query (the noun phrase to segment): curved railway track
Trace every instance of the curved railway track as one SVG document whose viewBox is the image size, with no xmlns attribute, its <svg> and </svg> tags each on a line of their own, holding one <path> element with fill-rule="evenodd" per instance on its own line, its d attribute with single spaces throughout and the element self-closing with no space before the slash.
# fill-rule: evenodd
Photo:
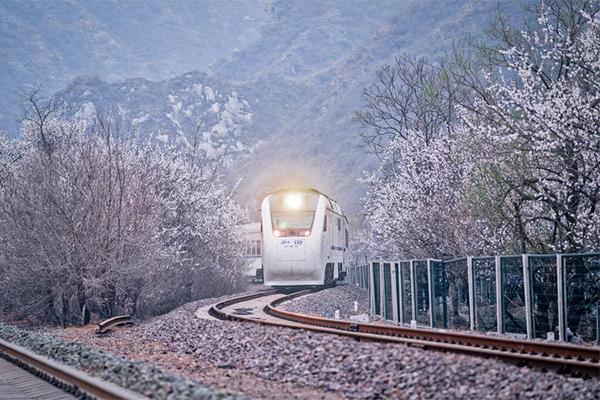
<svg viewBox="0 0 600 400">
<path fill-rule="evenodd" d="M 0 339 L 0 357 L 28 372 L 31 377 L 30 382 L 23 383 L 28 387 L 34 385 L 37 377 L 62 390 L 66 396 L 82 399 L 111 399 L 130 400 L 147 399 L 145 397 L 105 381 L 92 377 L 85 373 L 34 353 L 22 347 Z M 41 395 L 36 395 L 36 398 L 46 398 Z M 53 394 L 50 398 L 56 398 Z"/>
<path fill-rule="evenodd" d="M 458 353 L 488 358 L 495 358 L 521 366 L 529 366 L 577 376 L 600 378 L 600 350 L 596 347 L 591 347 L 536 341 L 530 341 L 458 332 L 427 329 L 415 329 L 398 326 L 380 325 L 325 318 L 286 311 L 276 307 L 281 303 L 314 291 L 304 290 L 286 294 L 279 293 L 271 291 L 242 296 L 213 305 L 208 313 L 217 318 L 226 320 L 249 321 L 263 324 L 288 327 L 346 336 L 361 340 L 404 344 L 429 350 Z"/>
</svg>

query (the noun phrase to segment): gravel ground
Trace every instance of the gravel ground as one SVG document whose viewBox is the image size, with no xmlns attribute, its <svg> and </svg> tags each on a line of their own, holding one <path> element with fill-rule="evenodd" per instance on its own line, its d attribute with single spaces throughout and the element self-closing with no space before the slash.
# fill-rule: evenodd
<svg viewBox="0 0 600 400">
<path fill-rule="evenodd" d="M 9 325 L 0 322 L 0 338 L 30 349 L 36 353 L 53 359 L 78 369 L 85 371 L 89 374 L 152 398 L 173 399 L 187 398 L 192 399 L 233 399 L 237 397 L 227 393 L 216 391 L 198 383 L 186 379 L 178 375 L 166 373 L 160 369 L 143 362 L 130 360 L 115 356 L 79 343 L 69 342 L 50 335 L 28 331 Z"/>
<path fill-rule="evenodd" d="M 304 386 L 293 381 L 280 381 L 261 377 L 246 369 L 238 368 L 226 359 L 207 359 L 191 348 L 181 345 L 185 334 L 194 337 L 199 333 L 203 335 L 196 346 L 209 346 L 204 349 L 207 353 L 218 352 L 210 348 L 210 343 L 218 338 L 207 338 L 213 331 L 197 332 L 203 329 L 198 325 L 185 327 L 187 321 L 194 323 L 197 319 L 194 314 L 199 309 L 239 295 L 239 294 L 210 299 L 204 299 L 187 304 L 165 315 L 140 324 L 132 328 L 119 328 L 105 335 L 99 336 L 94 333 L 95 326 L 48 329 L 47 331 L 67 341 L 81 343 L 128 359 L 141 361 L 156 366 L 165 371 L 181 375 L 190 380 L 202 383 L 232 395 L 240 395 L 252 398 L 279 399 L 342 399 L 335 393 L 317 388 Z M 204 321 L 217 325 L 219 334 L 226 332 L 230 323 L 216 320 Z M 252 286 L 248 293 L 270 289 L 263 286 Z M 158 335 L 162 340 L 155 340 Z"/>
<path fill-rule="evenodd" d="M 305 296 L 293 299 L 280 305 L 281 308 L 288 311 L 330 318 L 334 318 L 335 311 L 339 310 L 341 319 L 347 319 L 351 316 L 359 314 L 368 314 L 369 310 L 369 295 L 368 290 L 348 284 L 349 285 L 341 285 Z M 355 300 L 358 304 L 358 311 L 354 312 L 354 304 Z"/>
<path fill-rule="evenodd" d="M 405 346 L 364 342 L 357 342 L 352 339 L 297 330 L 268 327 L 255 324 L 201 319 L 194 316 L 196 309 L 216 300 L 206 300 L 186 305 L 170 313 L 129 329 L 119 331 L 105 337 L 95 337 L 89 329 L 80 328 L 59 331 L 63 337 L 96 346 L 135 359 L 142 359 L 168 370 L 175 370 L 188 378 L 252 397 L 273 399 L 290 398 L 433 398 L 437 399 L 458 398 L 482 399 L 493 398 L 600 399 L 600 380 L 582 380 L 513 366 L 497 361 L 452 354 L 442 354 Z M 341 313 L 353 312 L 353 288 L 341 287 L 312 294 L 303 302 L 298 301 L 293 305 L 306 311 L 313 302 L 310 297 L 351 300 L 347 305 L 323 306 L 322 315 L 330 315 L 334 309 L 340 309 Z"/>
</svg>

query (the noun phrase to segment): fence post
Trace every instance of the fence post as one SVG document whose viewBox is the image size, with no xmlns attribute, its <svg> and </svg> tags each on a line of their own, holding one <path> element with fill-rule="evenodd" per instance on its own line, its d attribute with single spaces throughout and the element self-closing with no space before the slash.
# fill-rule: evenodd
<svg viewBox="0 0 600 400">
<path fill-rule="evenodd" d="M 364 277 L 365 265 L 361 265 L 358 269 L 358 271 L 357 271 L 359 275 L 358 277 L 359 285 L 362 288 L 368 287 L 367 286 L 364 281 Z"/>
<path fill-rule="evenodd" d="M 565 303 L 566 299 L 565 292 L 565 284 L 563 263 L 563 259 L 562 254 L 557 254 L 556 266 L 557 270 L 557 292 L 558 324 L 558 332 L 559 340 L 563 341 L 567 340 L 566 333 L 566 307 Z"/>
<path fill-rule="evenodd" d="M 496 286 L 496 302 L 497 324 L 497 332 L 500 334 L 504 333 L 503 314 L 503 289 L 501 269 L 501 256 L 495 256 L 495 264 Z"/>
<path fill-rule="evenodd" d="M 412 298 L 411 307 L 412 315 L 411 322 L 412 324 L 412 320 L 417 320 L 417 301 L 416 290 L 415 273 L 415 269 L 414 262 L 412 259 L 410 262 L 410 275 Z"/>
<path fill-rule="evenodd" d="M 358 272 L 359 274 L 358 281 L 359 279 L 359 286 L 362 288 L 366 288 L 367 286 L 364 279 L 364 273 L 366 268 L 365 265 L 361 265 L 359 268 Z"/>
<path fill-rule="evenodd" d="M 434 304 L 433 281 L 432 276 L 432 266 L 431 259 L 427 259 L 427 271 L 428 287 L 429 309 L 429 323 L 431 328 L 435 327 L 434 326 L 434 316 L 433 312 Z"/>
<path fill-rule="evenodd" d="M 360 275 L 361 273 L 361 287 L 369 289 L 368 278 L 368 265 L 363 265 L 361 268 Z"/>
<path fill-rule="evenodd" d="M 531 293 L 531 288 L 529 262 L 529 254 L 523 254 L 522 257 L 523 279 L 524 289 L 525 304 L 526 322 L 526 328 L 527 338 L 530 339 L 533 337 L 532 309 Z"/>
<path fill-rule="evenodd" d="M 364 270 L 364 266 L 362 265 L 357 267 L 356 276 L 359 287 L 363 288 L 366 286 L 363 281 Z"/>
<path fill-rule="evenodd" d="M 467 256 L 468 285 L 469 307 L 470 329 L 472 331 L 474 331 L 476 326 L 476 321 L 475 298 L 475 286 L 473 268 L 473 256 Z"/>
<path fill-rule="evenodd" d="M 361 284 L 363 288 L 368 289 L 369 287 L 368 268 L 368 264 L 364 264 L 366 265 L 363 265 L 360 272 L 361 274 Z"/>
<path fill-rule="evenodd" d="M 387 303 L 385 300 L 385 283 L 384 264 L 381 258 L 378 264 L 379 272 L 379 288 L 380 288 L 379 292 L 380 296 L 379 297 L 381 317 L 383 321 L 385 321 L 387 312 L 386 313 Z"/>
</svg>

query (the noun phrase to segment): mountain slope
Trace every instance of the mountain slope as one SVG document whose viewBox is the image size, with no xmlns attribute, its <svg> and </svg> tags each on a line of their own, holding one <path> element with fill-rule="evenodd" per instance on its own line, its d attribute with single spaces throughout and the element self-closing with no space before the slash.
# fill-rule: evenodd
<svg viewBox="0 0 600 400">
<path fill-rule="evenodd" d="M 186 87 L 210 79 L 212 86 L 227 88 L 220 93 L 235 93 L 252 116 L 237 133 L 248 147 L 248 152 L 241 155 L 228 172 L 232 181 L 242 180 L 239 189 L 240 198 L 252 209 L 257 209 L 259 198 L 266 192 L 284 186 L 314 186 L 336 198 L 353 214 L 359 214 L 360 185 L 356 182 L 362 170 L 373 165 L 375 160 L 361 149 L 358 129 L 351 121 L 352 112 L 362 106 L 361 90 L 373 82 L 375 72 L 382 64 L 391 62 L 395 56 L 406 55 L 410 57 L 425 56 L 433 59 L 451 48 L 453 42 L 469 35 L 480 36 L 499 6 L 496 2 L 461 0 L 442 2 L 433 0 L 425 1 L 305 1 L 275 1 L 269 10 L 269 20 L 262 25 L 259 39 L 211 66 L 208 76 L 191 75 L 174 78 L 186 81 Z M 504 1 L 500 6 L 505 12 L 517 19 L 523 14 L 523 1 Z M 138 95 L 132 93 L 129 99 L 124 99 L 118 104 L 125 110 L 138 107 Z M 165 134 L 169 125 L 155 121 L 143 127 L 149 131 L 159 130 Z M 189 122 L 202 120 L 204 114 L 192 112 Z M 76 113 L 83 103 L 73 100 L 71 114 Z M 106 105 L 115 100 L 107 96 L 97 101 Z M 75 89 L 75 85 L 61 94 L 67 99 Z M 167 94 L 162 92 L 155 101 L 162 104 Z M 181 135 L 176 127 L 171 127 L 171 135 Z M 181 100 L 194 93 L 180 92 Z M 149 99 L 144 107 L 152 107 L 153 102 Z"/>
<path fill-rule="evenodd" d="M 252 131 L 260 142 L 251 157 L 245 158 L 233 175 L 237 178 L 241 170 L 245 179 L 239 188 L 244 198 L 258 199 L 264 192 L 289 184 L 315 186 L 337 198 L 353 214 L 359 213 L 359 201 L 362 191 L 356 181 L 362 170 L 371 166 L 375 160 L 361 149 L 358 128 L 351 122 L 352 112 L 362 106 L 362 89 L 373 82 L 375 72 L 382 64 L 391 62 L 395 56 L 407 55 L 411 57 L 424 56 L 433 60 L 451 48 L 453 42 L 468 35 L 481 36 L 499 6 L 494 2 L 454 1 L 442 2 L 433 0 L 417 2 L 378 2 L 370 3 L 345 1 L 310 4 L 305 7 L 287 3 L 275 3 L 272 20 L 263 28 L 261 40 L 213 67 L 215 75 L 225 79 L 229 76 L 238 82 L 240 92 L 249 102 L 255 116 Z M 524 3 L 520 1 L 506 1 L 500 6 L 506 14 L 516 19 L 522 15 Z M 304 93 L 304 96 L 285 96 L 286 93 Z M 277 106 L 277 115 L 270 111 Z"/>
</svg>

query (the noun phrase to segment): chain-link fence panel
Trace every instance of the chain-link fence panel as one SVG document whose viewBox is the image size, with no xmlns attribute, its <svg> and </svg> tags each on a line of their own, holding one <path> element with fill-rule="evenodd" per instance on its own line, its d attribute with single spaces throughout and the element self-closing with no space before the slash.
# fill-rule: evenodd
<svg viewBox="0 0 600 400">
<path fill-rule="evenodd" d="M 412 298 L 413 300 L 411 281 L 411 270 L 410 261 L 401 261 L 399 267 L 400 275 L 399 279 L 400 281 L 402 301 L 402 307 L 401 311 L 402 317 L 402 321 L 405 323 L 410 323 L 415 317 L 412 313 Z"/>
<path fill-rule="evenodd" d="M 372 279 L 373 289 L 373 308 L 375 316 L 382 316 L 381 309 L 381 294 L 380 289 L 381 291 L 380 282 L 380 266 L 378 262 L 371 263 L 373 281 Z"/>
<path fill-rule="evenodd" d="M 444 271 L 443 276 L 444 292 L 444 306 L 446 310 L 446 318 L 447 322 L 444 327 L 454 329 L 460 329 L 462 330 L 469 329 L 470 325 L 469 289 L 468 282 L 467 257 L 443 262 Z M 435 308 L 440 308 L 437 304 Z M 436 278 L 435 283 L 439 282 Z"/>
<path fill-rule="evenodd" d="M 524 290 L 524 281 L 522 260 L 522 256 L 502 256 L 500 259 L 500 268 L 502 293 L 502 323 L 504 332 L 525 335 L 527 334 L 526 325 L 525 297 Z"/>
<path fill-rule="evenodd" d="M 433 323 L 433 327 L 438 328 L 448 328 L 448 283 L 446 271 L 446 264 L 439 261 L 430 261 L 432 275 L 433 303 L 432 301 Z"/>
<path fill-rule="evenodd" d="M 472 259 L 473 269 L 475 317 L 475 330 L 486 332 L 497 331 L 497 313 L 496 290 L 496 282 L 495 261 L 494 257 L 475 257 Z"/>
<path fill-rule="evenodd" d="M 384 302 L 385 306 L 384 310 L 385 320 L 393 320 L 393 303 L 392 290 L 391 267 L 391 263 L 383 263 L 384 288 Z"/>
<path fill-rule="evenodd" d="M 555 255 L 530 255 L 528 258 L 528 267 L 531 296 L 531 311 L 532 337 L 547 339 L 551 337 L 558 339 L 558 303 L 557 280 L 557 263 Z"/>
<path fill-rule="evenodd" d="M 562 262 L 564 270 L 565 288 L 565 302 L 567 335 L 566 339 L 575 342 L 579 341 L 600 343 L 599 315 L 600 311 L 600 253 L 591 253 L 593 254 L 562 255 Z"/>
<path fill-rule="evenodd" d="M 427 261 L 423 260 L 413 261 L 415 282 L 415 290 L 416 294 L 415 298 L 416 306 L 416 316 L 417 324 L 424 326 L 430 326 L 429 311 L 430 306 L 429 299 L 429 287 L 428 278 Z"/>
</svg>

